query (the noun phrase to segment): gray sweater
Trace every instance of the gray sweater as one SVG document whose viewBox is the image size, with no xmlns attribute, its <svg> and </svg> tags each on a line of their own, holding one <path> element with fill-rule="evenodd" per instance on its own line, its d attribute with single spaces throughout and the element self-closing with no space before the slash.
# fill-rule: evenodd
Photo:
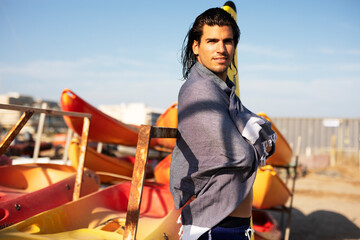
<svg viewBox="0 0 360 240">
<path fill-rule="evenodd" d="M 184 83 L 180 90 L 178 100 L 178 117 L 179 123 L 178 127 L 179 133 L 172 157 L 170 172 L 170 187 L 174 200 L 176 209 L 182 207 L 183 239 L 196 239 L 214 226 L 227 216 L 241 203 L 251 190 L 254 182 L 259 161 L 259 155 L 254 147 L 241 133 L 229 110 L 231 97 L 234 97 L 234 85 L 228 78 L 226 83 L 199 63 L 195 63 L 191 70 L 189 79 Z M 197 196 L 190 203 L 186 204 L 193 196 Z"/>
</svg>

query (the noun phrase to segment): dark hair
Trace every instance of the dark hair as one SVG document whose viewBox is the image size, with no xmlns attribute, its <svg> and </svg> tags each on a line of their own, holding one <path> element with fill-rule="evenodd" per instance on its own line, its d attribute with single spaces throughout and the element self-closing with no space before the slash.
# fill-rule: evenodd
<svg viewBox="0 0 360 240">
<path fill-rule="evenodd" d="M 207 10 L 198 16 L 194 22 L 192 26 L 188 32 L 184 40 L 182 49 L 181 60 L 183 67 L 183 78 L 187 79 L 191 68 L 197 61 L 196 57 L 192 50 L 192 46 L 194 41 L 200 42 L 201 37 L 203 33 L 203 25 L 216 26 L 214 25 L 223 26 L 232 26 L 235 49 L 237 45 L 240 38 L 240 30 L 236 22 L 229 13 L 224 10 L 220 8 L 212 8 Z M 235 67 L 235 65 L 234 58 L 233 63 Z"/>
</svg>

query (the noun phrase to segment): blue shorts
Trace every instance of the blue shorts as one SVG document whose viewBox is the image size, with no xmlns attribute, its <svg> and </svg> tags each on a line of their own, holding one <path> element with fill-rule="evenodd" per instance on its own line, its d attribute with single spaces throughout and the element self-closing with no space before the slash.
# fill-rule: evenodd
<svg viewBox="0 0 360 240">
<path fill-rule="evenodd" d="M 251 236 L 250 227 L 250 218 L 246 219 L 243 218 L 227 217 L 219 224 L 214 227 L 209 231 L 203 234 L 198 240 L 249 240 Z M 246 235 L 247 232 L 250 235 Z"/>
</svg>

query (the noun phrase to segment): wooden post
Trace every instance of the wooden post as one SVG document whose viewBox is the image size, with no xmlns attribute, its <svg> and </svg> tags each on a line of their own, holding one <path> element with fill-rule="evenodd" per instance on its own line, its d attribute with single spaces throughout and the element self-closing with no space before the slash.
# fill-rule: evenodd
<svg viewBox="0 0 360 240">
<path fill-rule="evenodd" d="M 334 134 L 331 138 L 331 142 L 330 157 L 330 166 L 333 167 L 336 165 L 336 137 Z"/>
<path fill-rule="evenodd" d="M 124 240 L 136 240 L 136 234 L 139 217 L 143 187 L 145 178 L 146 170 L 146 166 L 149 149 L 151 138 L 175 138 L 177 135 L 177 128 L 168 128 L 154 127 L 147 125 L 141 125 L 139 131 L 135 161 L 131 185 L 126 219 L 124 236 L 123 237 Z M 124 230 L 120 227 L 116 232 L 120 233 Z"/>
<path fill-rule="evenodd" d="M 125 226 L 126 226 L 124 235 L 123 240 L 136 240 L 136 233 L 139 216 L 140 207 L 142 192 L 146 171 L 146 166 L 147 158 L 151 136 L 151 126 L 142 125 L 139 131 L 137 147 L 134 167 L 131 186 L 129 199 L 126 220 Z"/>
</svg>

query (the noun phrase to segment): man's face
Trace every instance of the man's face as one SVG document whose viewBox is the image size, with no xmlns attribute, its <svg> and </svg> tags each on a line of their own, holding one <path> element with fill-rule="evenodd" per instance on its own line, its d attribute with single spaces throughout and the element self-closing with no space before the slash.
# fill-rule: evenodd
<svg viewBox="0 0 360 240">
<path fill-rule="evenodd" d="M 228 26 L 222 26 L 214 25 L 216 26 L 203 25 L 203 34 L 201 37 L 200 42 L 194 41 L 192 48 L 195 55 L 197 55 L 197 61 L 221 78 L 225 82 L 227 74 L 227 70 L 231 63 L 232 62 L 235 50 L 232 27 Z"/>
</svg>

